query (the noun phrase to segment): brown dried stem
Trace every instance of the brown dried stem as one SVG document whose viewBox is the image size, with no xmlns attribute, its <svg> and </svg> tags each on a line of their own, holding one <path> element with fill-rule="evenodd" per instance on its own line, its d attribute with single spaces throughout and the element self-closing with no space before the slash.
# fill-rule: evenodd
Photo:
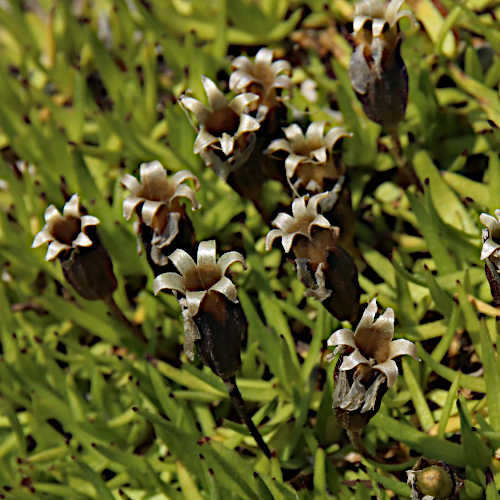
<svg viewBox="0 0 500 500">
<path fill-rule="evenodd" d="M 271 453 L 267 445 L 252 420 L 247 413 L 245 408 L 243 399 L 236 384 L 235 375 L 226 379 L 223 379 L 228 391 L 232 404 L 241 420 L 245 423 L 251 435 L 255 440 L 260 449 L 261 449 L 269 460 L 271 457 Z"/>
</svg>

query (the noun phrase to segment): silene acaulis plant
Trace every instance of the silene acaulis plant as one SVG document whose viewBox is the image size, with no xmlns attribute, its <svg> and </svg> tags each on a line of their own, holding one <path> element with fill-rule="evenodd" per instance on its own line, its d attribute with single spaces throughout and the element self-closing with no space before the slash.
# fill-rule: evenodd
<svg viewBox="0 0 500 500">
<path fill-rule="evenodd" d="M 145 249 L 148 261 L 156 276 L 161 272 L 161 268 L 168 264 L 168 255 L 178 247 L 190 252 L 196 244 L 194 230 L 180 199 L 184 198 L 190 201 L 192 210 L 197 210 L 199 206 L 196 200 L 195 193 L 199 188 L 199 182 L 196 176 L 189 171 L 185 170 L 177 172 L 169 180 L 165 169 L 158 160 L 141 164 L 139 170 L 140 180 L 129 174 L 125 174 L 119 182 L 131 192 L 123 202 L 123 215 L 128 221 L 135 212 L 139 218 L 134 224 L 135 231 Z M 193 182 L 193 188 L 186 184 L 187 180 Z M 142 250 L 141 245 L 138 241 L 139 254 Z"/>
<path fill-rule="evenodd" d="M 80 197 L 75 193 L 64 206 L 62 215 L 54 205 L 50 205 L 46 210 L 44 216 L 46 224 L 40 232 L 34 238 L 32 248 L 37 248 L 48 242 L 48 248 L 45 258 L 46 262 L 59 259 L 65 279 L 70 283 L 80 296 L 88 300 L 108 300 L 117 288 L 117 281 L 113 271 L 112 262 L 98 235 L 96 227 L 100 222 L 98 218 L 90 215 L 82 215 L 80 208 Z"/>
<path fill-rule="evenodd" d="M 330 193 L 320 193 L 309 199 L 308 195 L 295 199 L 292 204 L 292 215 L 285 213 L 280 213 L 272 223 L 277 228 L 270 231 L 266 238 L 266 249 L 270 250 L 275 239 L 280 237 L 285 253 L 294 252 L 298 278 L 306 286 L 305 297 L 310 296 L 321 302 L 327 310 L 340 320 L 355 320 L 358 315 L 360 291 L 358 281 L 356 265 L 350 256 L 338 245 L 340 231 L 338 227 L 332 226 L 326 217 L 318 212 L 318 207 L 322 200 L 328 197 Z"/>
<path fill-rule="evenodd" d="M 392 0 L 386 4 L 381 0 L 363 0 L 355 5 L 355 11 L 353 23 L 353 35 L 355 48 L 348 67 L 348 75 L 359 100 L 362 104 L 365 112 L 370 119 L 379 124 L 388 132 L 395 133 L 399 123 L 404 118 L 408 95 L 408 77 L 406 67 L 401 55 L 401 44 L 404 39 L 404 33 L 400 30 L 399 21 L 406 16 L 410 22 L 413 29 L 416 25 L 415 19 L 412 12 L 408 10 L 399 11 L 405 0 Z"/>
<path fill-rule="evenodd" d="M 375 316 L 377 312 L 377 303 L 375 297 L 367 306 L 354 332 L 350 329 L 344 328 L 334 332 L 328 340 L 328 346 L 337 346 L 332 355 L 327 358 L 331 361 L 340 352 L 340 356 L 335 371 L 335 386 L 333 396 L 333 406 L 337 420 L 346 430 L 357 432 L 367 425 L 369 421 L 379 410 L 382 398 L 386 391 L 396 383 L 398 375 L 398 368 L 394 358 L 404 355 L 408 355 L 419 361 L 417 349 L 413 343 L 405 339 L 394 340 L 394 323 L 395 319 L 393 309 L 389 308 L 375 320 Z"/>
</svg>

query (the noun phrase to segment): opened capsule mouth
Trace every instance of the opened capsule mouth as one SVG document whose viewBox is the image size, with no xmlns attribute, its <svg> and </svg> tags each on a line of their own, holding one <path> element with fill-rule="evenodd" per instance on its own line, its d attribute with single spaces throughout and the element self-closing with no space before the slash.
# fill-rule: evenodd
<svg viewBox="0 0 500 500">
<path fill-rule="evenodd" d="M 373 27 L 373 22 L 371 19 L 367 19 L 364 24 L 363 23 L 362 29 L 371 32 Z"/>
<path fill-rule="evenodd" d="M 72 217 L 67 218 L 62 218 L 55 221 L 52 228 L 51 227 L 51 232 L 55 239 L 64 244 L 71 246 L 72 242 L 74 241 L 81 230 L 81 219 Z"/>
<path fill-rule="evenodd" d="M 197 269 L 197 272 L 190 272 L 185 278 L 185 282 L 186 290 L 194 292 L 208 290 L 214 285 L 221 279 L 221 273 L 216 269 Z"/>
<path fill-rule="evenodd" d="M 216 110 L 211 115 L 209 119 L 205 122 L 205 126 L 208 132 L 217 137 L 221 137 L 223 133 L 227 133 L 228 135 L 233 136 L 237 133 L 240 121 L 237 113 L 228 107 L 227 109 Z"/>
</svg>

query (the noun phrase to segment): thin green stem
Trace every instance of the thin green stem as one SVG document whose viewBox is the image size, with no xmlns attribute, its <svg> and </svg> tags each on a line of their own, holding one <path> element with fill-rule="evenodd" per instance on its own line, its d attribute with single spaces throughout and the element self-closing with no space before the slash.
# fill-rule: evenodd
<svg viewBox="0 0 500 500">
<path fill-rule="evenodd" d="M 129 331 L 143 344 L 147 344 L 148 340 L 145 336 L 140 327 L 132 323 L 123 313 L 111 295 L 105 302 L 109 309 L 112 316 L 114 317 L 128 328 Z"/>
<path fill-rule="evenodd" d="M 252 420 L 248 415 L 245 409 L 244 402 L 236 383 L 235 377 L 234 375 L 227 379 L 223 379 L 228 391 L 232 403 L 240 418 L 246 425 L 251 435 L 255 440 L 260 448 L 269 460 L 271 457 L 271 453 L 267 445 Z"/>
<path fill-rule="evenodd" d="M 407 161 L 404 155 L 402 146 L 400 140 L 398 131 L 396 130 L 390 132 L 391 144 L 392 144 L 391 151 L 397 163 L 400 168 L 407 166 Z"/>
<path fill-rule="evenodd" d="M 367 450 L 362 441 L 361 436 L 361 431 L 346 430 L 348 436 L 355 450 L 362 454 L 364 458 L 368 459 L 374 462 L 381 463 L 385 464 L 386 462 L 383 458 L 374 456 Z"/>
<path fill-rule="evenodd" d="M 406 158 L 400 141 L 398 129 L 388 131 L 391 141 L 391 145 L 390 150 L 397 164 L 399 172 L 399 184 L 404 187 L 414 184 L 419 185 L 419 181 L 410 162 Z"/>
</svg>

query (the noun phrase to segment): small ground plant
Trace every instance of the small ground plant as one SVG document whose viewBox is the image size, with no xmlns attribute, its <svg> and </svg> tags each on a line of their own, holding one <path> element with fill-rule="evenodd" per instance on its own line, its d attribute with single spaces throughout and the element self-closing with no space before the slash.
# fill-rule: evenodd
<svg viewBox="0 0 500 500">
<path fill-rule="evenodd" d="M 500 22 L 500 4 L 490 0 L 364 0 L 360 2 L 303 0 L 0 0 L 0 499 L 221 499 L 500 499 L 500 360 L 497 355 L 500 309 Z"/>
</svg>

